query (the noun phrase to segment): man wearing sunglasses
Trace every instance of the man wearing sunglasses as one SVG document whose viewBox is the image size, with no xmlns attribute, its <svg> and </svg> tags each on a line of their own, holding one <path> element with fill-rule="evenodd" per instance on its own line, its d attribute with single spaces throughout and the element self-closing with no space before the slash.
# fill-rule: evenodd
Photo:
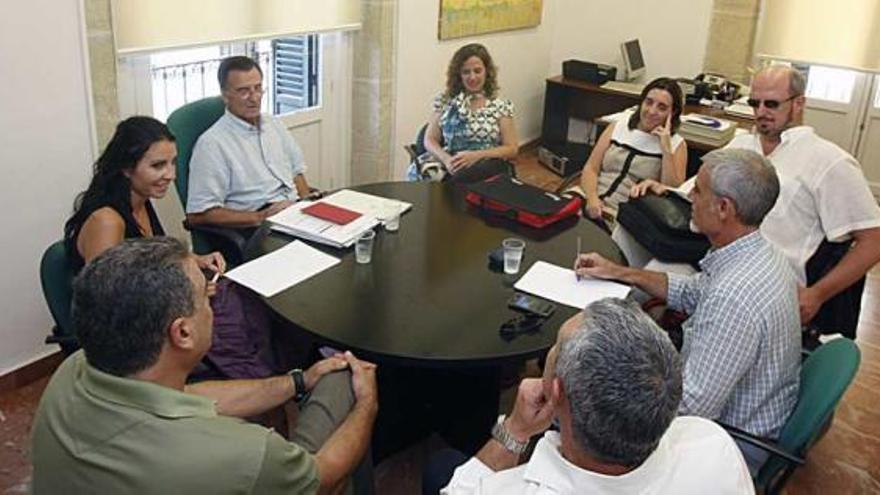
<svg viewBox="0 0 880 495">
<path fill-rule="evenodd" d="M 810 323 L 824 303 L 860 280 L 871 267 L 880 260 L 880 210 L 855 159 L 836 145 L 816 134 L 812 127 L 803 125 L 806 80 L 800 73 L 788 67 L 764 68 L 753 79 L 749 104 L 755 110 L 755 133 L 737 136 L 728 144 L 727 148 L 748 148 L 763 154 L 774 164 L 781 178 L 781 190 L 777 203 L 764 220 L 761 230 L 768 240 L 780 248 L 794 267 L 800 283 L 799 298 L 801 321 L 804 326 Z M 807 275 L 808 262 L 826 238 L 830 242 L 852 241 L 852 245 L 833 268 L 822 276 Z"/>
</svg>

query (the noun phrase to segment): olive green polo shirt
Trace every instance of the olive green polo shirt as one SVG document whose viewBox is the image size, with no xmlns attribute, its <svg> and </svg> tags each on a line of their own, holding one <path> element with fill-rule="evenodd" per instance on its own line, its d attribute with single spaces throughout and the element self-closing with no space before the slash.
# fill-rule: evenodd
<svg viewBox="0 0 880 495">
<path fill-rule="evenodd" d="M 33 425 L 33 493 L 38 494 L 176 494 L 222 494 L 295 494 L 316 492 L 318 485 L 317 470 L 314 458 L 300 447 L 285 440 L 273 431 L 241 420 L 217 415 L 214 401 L 152 383 L 113 376 L 91 367 L 80 350 L 64 361 L 52 378 L 42 397 Z"/>
</svg>

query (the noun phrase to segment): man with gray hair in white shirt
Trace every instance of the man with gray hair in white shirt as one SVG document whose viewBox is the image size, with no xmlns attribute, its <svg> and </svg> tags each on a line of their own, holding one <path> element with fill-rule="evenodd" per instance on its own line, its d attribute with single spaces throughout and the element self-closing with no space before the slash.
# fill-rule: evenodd
<svg viewBox="0 0 880 495">
<path fill-rule="evenodd" d="M 702 418 L 677 415 L 682 394 L 682 372 L 679 358 L 669 339 L 635 303 L 619 299 L 605 299 L 592 303 L 561 326 L 556 343 L 548 354 L 543 379 L 524 379 L 510 417 L 501 417 L 492 432 L 493 437 L 474 457 L 459 466 L 441 493 L 451 495 L 480 494 L 628 494 L 632 493 L 717 494 L 754 494 L 754 488 L 745 463 L 734 441 L 718 424 Z M 545 431 L 555 415 L 559 420 L 559 431 L 545 432 L 528 461 L 518 466 L 529 437 Z M 423 493 L 435 493 L 445 480 L 443 465 L 435 472 L 427 472 Z"/>
<path fill-rule="evenodd" d="M 285 127 L 273 116 L 261 114 L 261 102 L 264 91 L 262 70 L 252 59 L 242 56 L 234 56 L 223 59 L 218 70 L 218 78 L 226 108 L 225 114 L 211 127 L 202 134 L 195 145 L 190 163 L 189 186 L 186 210 L 188 222 L 192 225 L 208 224 L 234 228 L 250 228 L 259 226 L 263 220 L 311 194 L 304 175 L 305 166 L 302 152 Z"/>
</svg>

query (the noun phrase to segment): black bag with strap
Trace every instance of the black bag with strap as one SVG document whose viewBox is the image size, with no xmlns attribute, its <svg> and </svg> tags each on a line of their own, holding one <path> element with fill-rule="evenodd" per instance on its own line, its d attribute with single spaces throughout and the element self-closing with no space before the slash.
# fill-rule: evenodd
<svg viewBox="0 0 880 495">
<path fill-rule="evenodd" d="M 576 216 L 579 212 L 582 200 L 578 197 L 562 197 L 525 183 L 506 175 L 497 175 L 483 181 L 464 185 L 467 192 L 465 199 L 469 203 L 489 213 L 506 217 L 534 228 L 542 228 L 569 217 Z"/>
<path fill-rule="evenodd" d="M 862 296 L 865 284 L 865 275 L 850 286 L 825 302 L 807 326 L 821 334 L 839 333 L 851 339 L 855 339 L 860 313 Z M 848 252 L 851 246 L 851 241 L 835 243 L 825 239 L 805 265 L 807 281 L 807 286 L 811 286 L 831 271 Z"/>
<path fill-rule="evenodd" d="M 696 233 L 690 230 L 691 210 L 691 203 L 673 192 L 663 195 L 649 194 L 620 204 L 618 208 L 617 222 L 622 226 L 643 246 L 655 257 L 663 262 L 688 263 L 695 265 L 703 258 L 710 246 L 708 239 L 702 234 Z"/>
</svg>

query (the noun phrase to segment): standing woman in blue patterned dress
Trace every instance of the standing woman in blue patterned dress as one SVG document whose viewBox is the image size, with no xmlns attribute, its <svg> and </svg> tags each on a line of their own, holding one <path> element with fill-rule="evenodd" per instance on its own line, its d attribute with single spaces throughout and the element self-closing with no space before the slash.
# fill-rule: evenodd
<svg viewBox="0 0 880 495">
<path fill-rule="evenodd" d="M 485 46 L 478 44 L 468 44 L 457 50 L 448 66 L 445 92 L 435 98 L 424 141 L 425 148 L 442 163 L 453 177 L 465 173 L 469 175 L 493 175 L 488 169 L 482 173 L 477 169 L 498 167 L 499 160 L 510 160 L 518 154 L 518 144 L 514 122 L 514 107 L 510 101 L 498 97 L 497 69 Z"/>
</svg>

